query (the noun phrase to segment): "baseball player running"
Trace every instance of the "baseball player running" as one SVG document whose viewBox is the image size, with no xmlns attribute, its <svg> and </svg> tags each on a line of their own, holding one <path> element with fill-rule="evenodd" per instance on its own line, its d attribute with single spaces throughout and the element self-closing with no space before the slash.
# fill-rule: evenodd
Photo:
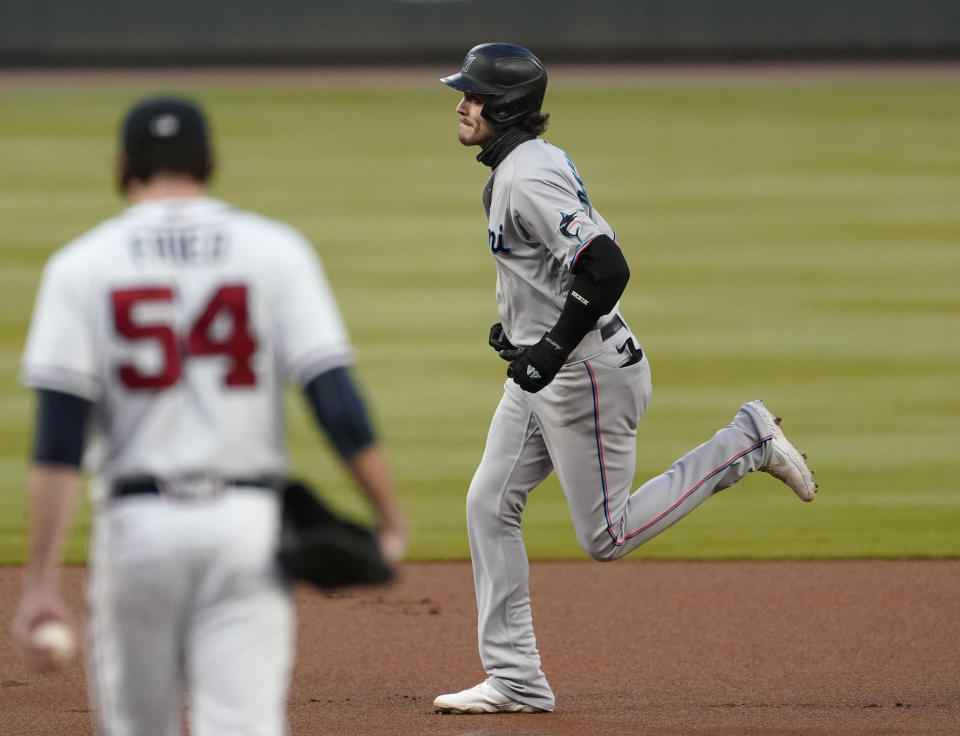
<svg viewBox="0 0 960 736">
<path fill-rule="evenodd" d="M 45 266 L 22 363 L 25 384 L 37 390 L 36 431 L 30 480 L 31 553 L 22 596 L 12 630 L 30 665 L 48 670 L 57 664 L 32 635 L 42 621 L 74 622 L 57 589 L 58 557 L 78 488 L 83 451 L 96 478 L 91 490 L 95 512 L 88 597 L 88 679 L 101 734 L 108 736 L 169 736 L 180 733 L 181 698 L 187 689 L 192 732 L 201 736 L 280 736 L 286 732 L 286 702 L 294 643 L 294 614 L 289 586 L 277 571 L 279 496 L 273 484 L 287 472 L 283 409 L 285 380 L 299 382 L 314 414 L 380 517 L 380 544 L 389 560 L 402 556 L 406 535 L 391 477 L 350 372 L 351 346 L 331 291 L 310 243 L 292 228 L 206 196 L 213 163 L 204 116 L 196 105 L 178 97 L 145 99 L 130 110 L 122 129 L 118 182 L 133 206 L 58 250 Z"/>
<path fill-rule="evenodd" d="M 549 118 L 540 111 L 548 79 L 541 61 L 527 49 L 508 43 L 487 43 L 470 49 L 459 72 L 441 81 L 464 94 L 457 107 L 460 143 L 481 148 L 478 160 L 493 170 L 481 196 L 489 220 L 488 242 L 497 270 L 496 296 L 500 321 L 491 328 L 489 342 L 509 364 L 503 396 L 493 417 L 483 456 L 467 493 L 467 522 L 477 596 L 479 651 L 488 678 L 475 687 L 435 698 L 434 709 L 441 713 L 543 712 L 552 710 L 556 701 L 542 670 L 532 625 L 527 558 L 521 534 L 521 517 L 530 491 L 555 470 L 567 500 L 579 544 L 596 560 L 617 560 L 674 524 L 715 493 L 732 485 L 749 472 L 762 470 L 785 482 L 803 502 L 812 500 L 817 487 L 803 457 L 785 438 L 776 419 L 759 399 L 742 405 L 730 424 L 633 492 L 637 426 L 652 393 L 649 362 L 617 306 L 630 272 L 612 229 L 595 208 L 574 164 L 565 152 L 540 139 Z"/>
</svg>

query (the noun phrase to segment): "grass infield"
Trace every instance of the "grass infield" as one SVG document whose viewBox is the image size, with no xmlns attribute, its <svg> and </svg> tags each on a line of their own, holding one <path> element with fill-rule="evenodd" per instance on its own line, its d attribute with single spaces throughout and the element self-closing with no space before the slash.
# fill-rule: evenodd
<svg viewBox="0 0 960 736">
<path fill-rule="evenodd" d="M 634 273 L 621 307 L 651 359 L 655 397 L 639 429 L 637 485 L 727 422 L 743 401 L 763 396 L 815 468 L 822 493 L 808 506 L 767 476 L 748 477 L 636 552 L 635 558 L 951 557 L 960 554 L 960 391 L 957 384 L 960 361 L 960 149 L 956 145 L 960 81 L 877 77 L 865 79 L 756 79 L 704 84 L 685 79 L 601 87 L 586 83 L 552 84 L 545 108 L 553 114 L 547 139 L 571 153 L 596 206 L 614 226 Z M 42 263 L 58 246 L 121 209 L 111 175 L 117 125 L 128 103 L 145 93 L 178 90 L 200 98 L 212 118 L 221 164 L 213 195 L 292 223 L 313 240 L 330 277 L 357 350 L 357 371 L 399 481 L 413 529 L 410 559 L 467 558 L 463 499 L 501 389 L 505 366 L 486 345 L 487 328 L 495 320 L 494 277 L 479 194 L 487 173 L 456 140 L 455 94 L 433 80 L 356 88 L 336 84 L 187 81 L 154 76 L 68 85 L 7 82 L 0 86 L 0 505 L 0 563 L 23 562 L 26 547 L 25 492 L 33 399 L 17 380 L 19 360 Z M 367 511 L 292 390 L 288 400 L 293 471 L 316 480 L 337 505 L 362 517 Z M 525 535 L 532 558 L 581 558 L 560 486 L 552 478 L 532 494 L 525 518 Z M 85 508 L 77 515 L 66 553 L 68 561 L 83 561 L 90 516 Z"/>
</svg>

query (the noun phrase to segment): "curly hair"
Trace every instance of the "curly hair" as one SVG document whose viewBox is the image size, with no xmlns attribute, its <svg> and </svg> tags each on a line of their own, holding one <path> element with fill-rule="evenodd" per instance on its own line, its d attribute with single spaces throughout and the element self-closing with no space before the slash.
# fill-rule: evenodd
<svg viewBox="0 0 960 736">
<path fill-rule="evenodd" d="M 547 129 L 549 122 L 550 114 L 537 111 L 532 111 L 519 125 L 532 135 L 539 138 Z"/>
</svg>

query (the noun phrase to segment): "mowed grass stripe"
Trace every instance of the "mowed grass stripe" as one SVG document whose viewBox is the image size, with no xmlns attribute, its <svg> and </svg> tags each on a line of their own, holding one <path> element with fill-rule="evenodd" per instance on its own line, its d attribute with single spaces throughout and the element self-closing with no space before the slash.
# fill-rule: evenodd
<svg viewBox="0 0 960 736">
<path fill-rule="evenodd" d="M 788 434 L 810 456 L 823 492 L 808 506 L 765 476 L 750 476 L 635 553 L 643 558 L 779 558 L 955 556 L 960 553 L 960 492 L 953 481 L 960 470 L 960 395 L 956 392 L 960 261 L 960 150 L 954 145 L 960 83 L 950 80 L 811 80 L 803 82 L 653 83 L 611 87 L 552 84 L 545 106 L 553 115 L 547 138 L 571 153 L 597 207 L 615 227 L 634 274 L 621 307 L 653 362 L 654 398 L 638 434 L 637 486 L 727 422 L 741 402 L 761 396 L 784 418 Z M 156 76 L 143 84 L 92 82 L 68 88 L 8 84 L 0 88 L 0 221 L 0 520 L 0 562 L 24 560 L 26 480 L 33 400 L 17 383 L 18 364 L 42 263 L 57 246 L 120 210 L 111 172 L 118 121 L 129 102 L 143 94 L 179 88 L 203 100 L 211 114 L 222 164 L 214 195 L 293 223 L 316 243 L 356 344 L 356 370 L 392 460 L 413 528 L 412 559 L 467 558 L 464 500 L 504 378 L 504 364 L 486 346 L 487 328 L 495 320 L 494 278 L 479 195 L 487 173 L 455 139 L 455 96 L 432 78 L 403 88 L 180 84 Z M 365 519 L 368 512 L 292 390 L 288 397 L 293 469 L 318 481 L 335 504 Z M 524 535 L 534 558 L 580 558 L 561 489 L 552 478 L 530 496 Z M 90 515 L 84 508 L 75 520 L 66 557 L 83 560 Z"/>
</svg>

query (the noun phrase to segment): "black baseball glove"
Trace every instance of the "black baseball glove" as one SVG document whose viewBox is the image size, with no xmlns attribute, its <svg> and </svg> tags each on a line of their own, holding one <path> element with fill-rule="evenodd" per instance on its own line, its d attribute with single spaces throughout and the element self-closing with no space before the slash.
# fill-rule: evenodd
<svg viewBox="0 0 960 736">
<path fill-rule="evenodd" d="M 375 585 L 387 583 L 394 577 L 394 571 L 383 557 L 375 534 L 361 525 L 340 516 L 331 509 L 304 483 L 291 479 L 281 487 L 282 501 L 281 532 L 277 558 L 280 569 L 291 580 L 305 582 L 324 590 L 328 590 L 357 585 Z"/>
</svg>

